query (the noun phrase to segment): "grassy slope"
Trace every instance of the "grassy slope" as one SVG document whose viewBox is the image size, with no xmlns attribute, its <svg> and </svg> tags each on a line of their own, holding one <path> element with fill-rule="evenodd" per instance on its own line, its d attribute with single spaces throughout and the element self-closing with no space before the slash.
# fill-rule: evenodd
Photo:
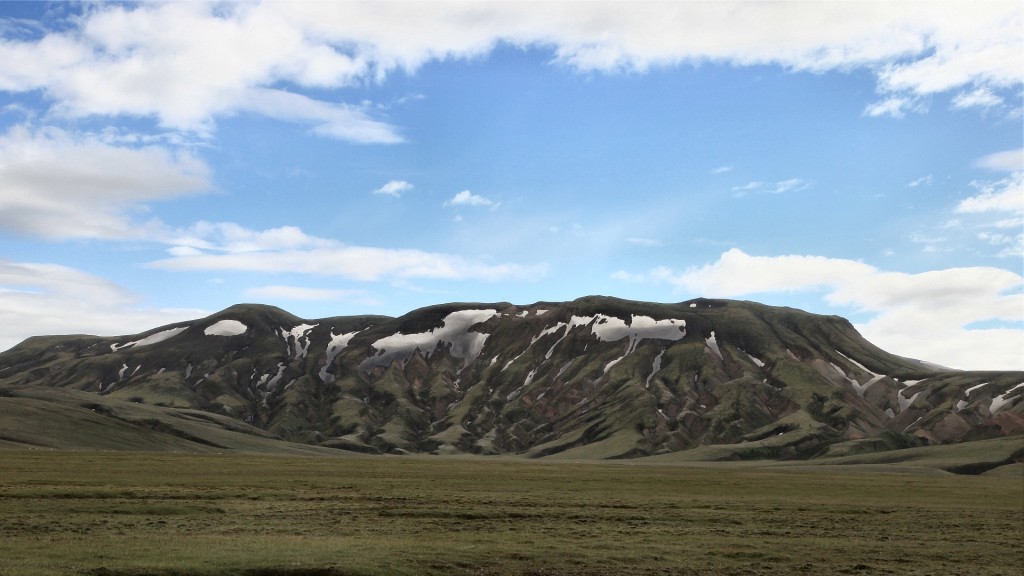
<svg viewBox="0 0 1024 576">
<path fill-rule="evenodd" d="M 218 452 L 228 450 L 288 454 L 329 455 L 337 452 L 327 449 L 284 442 L 262 431 L 229 418 L 199 411 L 156 407 L 73 390 L 29 387 L 0 387 L 0 438 L 9 448 L 24 447 L 83 450 Z"/>
<path fill-rule="evenodd" d="M 543 463 L 495 458 L 356 457 L 342 458 L 4 451 L 0 453 L 0 569 L 5 576 L 88 574 L 115 576 L 225 575 L 542 574 L 596 575 L 853 574 L 958 574 L 987 575 L 1021 573 L 1024 546 L 1020 531 L 1020 482 L 1012 478 L 881 474 L 861 470 L 853 474 L 836 474 L 834 470 L 753 468 L 749 463 L 689 466 Z"/>
</svg>

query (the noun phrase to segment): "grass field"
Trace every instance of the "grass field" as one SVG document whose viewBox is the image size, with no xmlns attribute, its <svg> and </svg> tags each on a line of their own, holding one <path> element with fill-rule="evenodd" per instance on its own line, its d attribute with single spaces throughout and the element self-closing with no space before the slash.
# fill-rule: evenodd
<svg viewBox="0 0 1024 576">
<path fill-rule="evenodd" d="M 0 450 L 0 573 L 4 576 L 67 574 L 158 576 L 180 575 L 515 574 L 633 575 L 648 574 L 782 574 L 1003 575 L 1024 573 L 1024 481 L 1016 477 L 958 476 L 924 468 L 920 473 L 888 473 L 857 467 L 793 468 L 745 464 L 659 465 L 619 463 L 546 463 L 484 458 L 312 457 L 106 453 Z"/>
</svg>

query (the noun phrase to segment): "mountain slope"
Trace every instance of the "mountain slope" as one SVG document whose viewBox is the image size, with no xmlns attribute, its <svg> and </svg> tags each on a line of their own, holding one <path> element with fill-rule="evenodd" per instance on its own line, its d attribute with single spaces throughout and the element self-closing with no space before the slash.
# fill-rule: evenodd
<svg viewBox="0 0 1024 576">
<path fill-rule="evenodd" d="M 956 372 L 892 355 L 868 343 L 845 319 L 747 302 L 699 299 L 676 304 L 653 304 L 590 296 L 570 302 L 527 305 L 454 303 L 424 308 L 397 318 L 365 316 L 304 320 L 269 306 L 238 305 L 206 318 L 118 338 L 80 336 L 32 338 L 0 355 L 0 387 L 16 391 L 39 387 L 64 388 L 137 403 L 205 411 L 229 417 L 292 442 L 370 452 L 412 452 L 510 454 L 572 458 L 637 457 L 710 445 L 727 446 L 726 458 L 788 458 L 840 455 L 1019 434 L 1024 430 L 1024 372 Z"/>
</svg>

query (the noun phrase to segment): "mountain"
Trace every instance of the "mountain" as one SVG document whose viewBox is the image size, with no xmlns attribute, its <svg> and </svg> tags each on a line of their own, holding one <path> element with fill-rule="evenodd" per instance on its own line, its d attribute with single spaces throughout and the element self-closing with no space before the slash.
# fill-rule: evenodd
<svg viewBox="0 0 1024 576">
<path fill-rule="evenodd" d="M 239 448 L 239 433 L 298 449 L 329 448 L 376 453 L 503 454 L 566 458 L 632 458 L 698 448 L 715 459 L 836 457 L 901 448 L 1012 436 L 1024 433 L 1024 372 L 968 372 L 952 370 L 890 354 L 867 342 L 846 319 L 748 302 L 698 299 L 671 305 L 589 297 L 563 303 L 543 302 L 530 305 L 453 303 L 423 308 L 400 317 L 356 316 L 306 320 L 270 306 L 240 304 L 208 317 L 122 337 L 70 336 L 32 337 L 0 356 L 0 445 L 76 446 L 75 417 L 89 422 L 89 435 L 105 433 L 96 421 L 160 432 L 168 450 L 184 445 Z M 45 422 L 64 418 L 66 427 Z M 63 430 L 60 442 L 49 436 Z"/>
</svg>

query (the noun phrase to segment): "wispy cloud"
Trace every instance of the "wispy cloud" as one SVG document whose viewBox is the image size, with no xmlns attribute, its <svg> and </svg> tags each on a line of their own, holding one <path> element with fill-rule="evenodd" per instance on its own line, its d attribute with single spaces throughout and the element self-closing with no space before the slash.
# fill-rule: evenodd
<svg viewBox="0 0 1024 576">
<path fill-rule="evenodd" d="M 748 193 L 780 194 L 790 192 L 803 190 L 810 187 L 810 184 L 801 178 L 791 178 L 771 183 L 767 183 L 760 181 L 753 181 L 743 185 L 734 186 L 731 190 L 737 193 L 736 196 L 741 197 Z"/>
<path fill-rule="evenodd" d="M 920 110 L 918 102 L 915 98 L 900 96 L 891 96 L 882 100 L 867 105 L 862 114 L 869 117 L 881 117 L 888 116 L 894 118 L 903 118 L 908 111 Z"/>
<path fill-rule="evenodd" d="M 246 289 L 243 294 L 245 298 L 264 300 L 313 301 L 326 301 L 349 300 L 357 297 L 361 299 L 365 297 L 366 292 L 362 290 L 330 289 L 280 285 L 269 285 Z"/>
<path fill-rule="evenodd" d="M 999 172 L 1015 172 L 1024 171 L 1024 148 L 1018 148 L 994 153 L 985 156 L 975 161 L 975 166 Z"/>
<path fill-rule="evenodd" d="M 617 279 L 666 283 L 687 294 L 724 298 L 759 294 L 797 292 L 822 292 L 827 304 L 852 308 L 872 317 L 857 328 L 871 341 L 889 351 L 954 367 L 969 369 L 1023 369 L 1024 365 L 1020 352 L 1024 347 L 1024 329 L 970 329 L 971 324 L 992 320 L 1024 323 L 1024 276 L 1007 270 L 987 267 L 958 268 L 911 274 L 884 271 L 859 261 L 806 255 L 752 256 L 736 248 L 722 254 L 716 262 L 677 272 L 662 266 L 642 274 L 623 272 L 614 275 Z"/>
<path fill-rule="evenodd" d="M 994 94 L 987 87 L 981 87 L 969 92 L 961 92 L 954 97 L 951 103 L 952 108 L 957 109 L 982 108 L 989 108 L 1003 104 L 1004 99 Z"/>
<path fill-rule="evenodd" d="M 710 172 L 712 174 L 722 174 L 730 172 L 735 168 L 730 165 L 723 165 L 712 169 Z"/>
<path fill-rule="evenodd" d="M 933 182 L 933 177 L 931 174 L 918 178 L 908 183 L 908 187 L 913 188 L 924 186 L 930 186 Z"/>
<path fill-rule="evenodd" d="M 379 188 L 375 189 L 372 193 L 376 194 L 387 195 L 395 197 L 399 197 L 404 193 L 412 190 L 415 187 L 410 183 L 403 180 L 391 180 Z"/>
<path fill-rule="evenodd" d="M 464 190 L 454 195 L 450 200 L 445 202 L 445 206 L 465 206 L 497 208 L 500 204 L 485 197 L 475 194 L 468 190 Z"/>
<path fill-rule="evenodd" d="M 400 249 L 350 245 L 309 235 L 296 227 L 283 227 L 264 230 L 252 230 L 233 223 L 200 223 L 181 232 L 168 252 L 170 257 L 148 263 L 150 268 L 172 271 L 238 271 L 276 274 L 291 273 L 365 281 L 412 279 L 482 280 L 486 281 L 509 280 L 534 280 L 546 274 L 546 264 L 493 263 L 464 258 L 457 255 L 413 249 Z"/>
<path fill-rule="evenodd" d="M 1024 214 L 1024 172 L 1018 172 L 997 181 L 975 181 L 970 184 L 979 192 L 975 195 L 964 199 L 956 206 L 956 213 L 973 213 L 996 212 Z"/>
</svg>

